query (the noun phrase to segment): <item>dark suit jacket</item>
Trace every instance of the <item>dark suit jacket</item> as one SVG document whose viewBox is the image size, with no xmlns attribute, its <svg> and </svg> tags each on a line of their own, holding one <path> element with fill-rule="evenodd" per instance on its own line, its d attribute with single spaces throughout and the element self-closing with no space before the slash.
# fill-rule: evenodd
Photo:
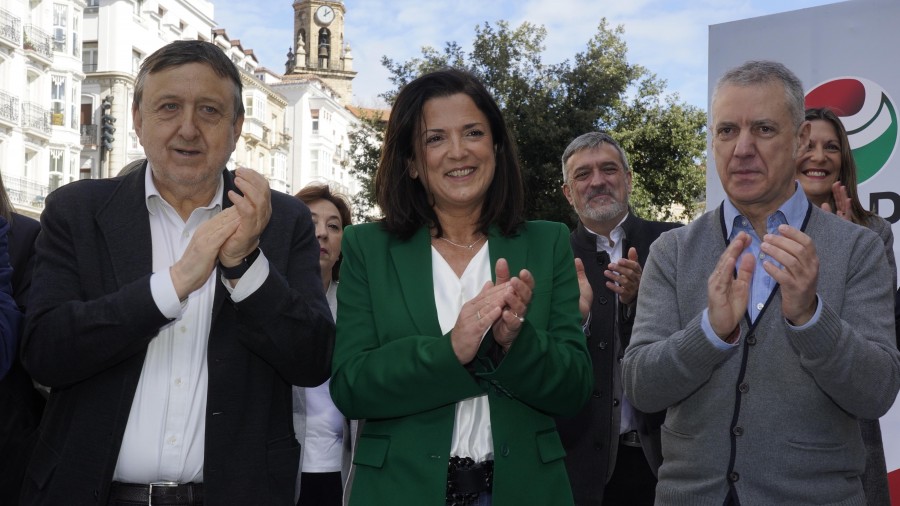
<svg viewBox="0 0 900 506">
<path fill-rule="evenodd" d="M 45 402 L 44 398 L 34 387 L 31 379 L 22 366 L 17 355 L 7 376 L 0 380 L 0 505 L 17 505 L 28 456 L 32 445 L 32 436 L 39 424 Z M 34 242 L 41 228 L 37 221 L 29 217 L 13 213 L 8 235 L 10 264 L 12 268 L 12 286 L 13 296 L 21 312 L 25 313 L 34 259 Z"/>
<path fill-rule="evenodd" d="M 574 254 L 584 262 L 586 274 L 594 292 L 588 336 L 588 346 L 592 359 L 594 375 L 594 394 L 579 414 L 572 418 L 558 418 L 557 423 L 567 453 L 566 464 L 576 503 L 581 506 L 599 506 L 603 503 L 604 488 L 614 469 L 618 446 L 621 382 L 618 365 L 630 340 L 635 315 L 628 313 L 624 305 L 616 305 L 617 295 L 606 287 L 605 265 L 598 262 L 596 236 L 587 231 L 580 221 L 570 237 Z M 646 221 L 630 213 L 622 225 L 625 233 L 623 244 L 623 257 L 632 246 L 637 250 L 639 263 L 643 266 L 646 261 L 650 245 L 663 232 L 681 224 Z M 636 418 L 644 452 L 655 475 L 662 461 L 660 445 L 660 427 L 666 413 L 647 414 L 636 412 Z"/>
<path fill-rule="evenodd" d="M 49 195 L 43 214 L 22 353 L 23 363 L 37 381 L 52 388 L 23 490 L 23 504 L 70 505 L 105 504 L 129 413 L 149 342 L 168 321 L 154 303 L 149 285 L 152 265 L 151 237 L 144 186 L 145 167 L 115 179 L 74 181 Z M 292 429 L 291 385 L 317 386 L 328 377 L 334 330 L 319 272 L 319 248 L 308 209 L 291 196 L 272 192 L 272 216 L 259 244 L 270 264 L 270 274 L 259 289 L 240 303 L 233 302 L 220 282 L 216 286 L 208 348 L 208 395 L 206 409 L 204 477 L 207 504 L 291 504 L 300 451 Z M 232 173 L 224 171 L 226 193 L 223 205 L 228 207 L 227 189 L 235 189 Z"/>
<path fill-rule="evenodd" d="M 10 265 L 8 247 L 8 239 L 9 225 L 5 218 L 0 217 L 0 381 L 6 376 L 15 361 L 20 332 L 20 327 L 22 316 L 13 297 L 12 281 L 13 271 Z"/>
<path fill-rule="evenodd" d="M 497 358 L 494 338 L 488 332 L 475 360 L 464 368 L 455 356 L 448 335 L 442 335 L 435 304 L 429 231 L 424 227 L 407 242 L 385 233 L 377 222 L 345 228 L 338 300 L 338 333 L 331 390 L 336 406 L 348 417 L 367 419 L 354 452 L 354 475 L 349 499 L 350 505 L 444 506 L 448 463 L 457 401 L 483 394 L 488 394 L 494 451 L 494 506 L 522 505 L 560 506 L 573 504 L 562 460 L 564 453 L 551 415 L 577 413 L 589 394 L 591 381 L 589 360 L 579 324 L 577 283 L 565 226 L 557 223 L 528 222 L 515 237 L 503 237 L 493 228 L 488 236 L 492 272 L 498 258 L 506 258 L 513 275 L 527 267 L 535 277 L 535 288 L 521 333 L 502 360 Z"/>
</svg>

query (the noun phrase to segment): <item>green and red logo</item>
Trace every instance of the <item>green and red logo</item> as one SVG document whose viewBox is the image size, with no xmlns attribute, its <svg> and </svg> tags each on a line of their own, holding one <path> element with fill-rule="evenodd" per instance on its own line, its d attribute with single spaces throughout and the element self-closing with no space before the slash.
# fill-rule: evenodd
<svg viewBox="0 0 900 506">
<path fill-rule="evenodd" d="M 830 80 L 820 84 L 806 94 L 806 108 L 828 107 L 839 116 L 848 134 L 850 147 L 858 168 L 858 182 L 862 183 L 872 177 L 884 168 L 892 157 L 898 142 L 898 119 L 894 104 L 882 86 L 865 78 L 855 77 L 843 77 Z"/>
</svg>

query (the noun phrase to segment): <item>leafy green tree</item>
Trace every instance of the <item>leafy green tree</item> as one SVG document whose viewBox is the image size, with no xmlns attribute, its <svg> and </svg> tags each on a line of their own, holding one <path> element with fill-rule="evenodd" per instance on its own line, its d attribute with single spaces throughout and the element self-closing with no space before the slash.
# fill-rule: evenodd
<svg viewBox="0 0 900 506">
<path fill-rule="evenodd" d="M 390 71 L 394 88 L 380 95 L 391 104 L 400 88 L 420 75 L 442 67 L 451 66 L 468 70 L 479 77 L 497 101 L 517 143 L 527 192 L 526 213 L 529 219 L 544 219 L 574 223 L 576 217 L 561 193 L 562 173 L 560 158 L 565 146 L 580 134 L 595 130 L 609 131 L 625 148 L 634 172 L 633 208 L 644 216 L 670 218 L 675 205 L 691 216 L 699 206 L 704 183 L 705 112 L 679 101 L 677 95 L 665 95 L 665 83 L 642 66 L 628 64 L 622 26 L 610 28 L 604 18 L 584 51 L 575 55 L 574 60 L 549 65 L 542 60 L 547 32 L 544 27 L 525 22 L 513 30 L 505 21 L 477 26 L 472 50 L 467 53 L 455 42 L 448 42 L 441 52 L 429 46 L 422 49 L 422 56 L 401 63 L 384 56 L 381 63 Z M 353 172 L 366 184 L 372 184 L 378 158 L 356 144 Z M 372 203 L 373 192 L 370 188 L 360 194 L 359 199 Z M 364 122 L 363 128 L 384 128 Z"/>
<path fill-rule="evenodd" d="M 376 218 L 376 198 L 374 186 L 375 173 L 379 159 L 384 136 L 385 123 L 381 120 L 377 111 L 371 111 L 362 109 L 359 118 L 360 122 L 348 134 L 351 156 L 353 164 L 350 170 L 360 182 L 361 190 L 350 198 L 354 216 L 354 222 L 366 222 Z"/>
</svg>

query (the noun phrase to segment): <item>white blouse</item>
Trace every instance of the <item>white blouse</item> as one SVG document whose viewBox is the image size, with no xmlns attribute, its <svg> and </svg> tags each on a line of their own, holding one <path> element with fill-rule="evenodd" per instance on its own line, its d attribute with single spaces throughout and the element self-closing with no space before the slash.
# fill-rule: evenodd
<svg viewBox="0 0 900 506">
<path fill-rule="evenodd" d="M 450 266 L 434 247 L 432 247 L 432 267 L 435 302 L 442 334 L 447 334 L 455 325 L 460 311 L 464 303 L 477 296 L 484 284 L 491 279 L 489 248 L 486 241 L 467 266 L 462 276 L 458 277 Z M 493 459 L 493 446 L 489 404 L 487 394 L 459 401 L 456 405 L 455 421 L 450 456 L 471 457 L 476 462 Z"/>
<path fill-rule="evenodd" d="M 343 457 L 344 417 L 333 403 L 329 390 L 330 381 L 327 380 L 319 386 L 310 388 L 293 387 L 295 397 L 305 394 L 305 409 L 295 401 L 295 430 L 302 439 L 302 448 L 301 471 L 305 473 L 339 472 L 342 468 Z M 336 319 L 337 302 L 336 297 L 338 283 L 332 281 L 326 291 L 326 297 L 333 316 Z M 305 430 L 301 434 L 299 427 L 302 423 L 297 417 L 305 417 Z"/>
</svg>

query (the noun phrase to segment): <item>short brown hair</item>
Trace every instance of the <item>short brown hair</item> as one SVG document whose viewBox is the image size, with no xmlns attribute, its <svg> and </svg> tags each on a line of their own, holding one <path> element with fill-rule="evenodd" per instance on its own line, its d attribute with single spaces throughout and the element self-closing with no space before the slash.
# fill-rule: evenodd
<svg viewBox="0 0 900 506">
<path fill-rule="evenodd" d="M 221 77 L 227 78 L 235 85 L 234 108 L 233 122 L 243 116 L 244 111 L 240 73 L 233 63 L 219 47 L 209 42 L 194 40 L 179 40 L 168 44 L 159 49 L 146 58 L 142 63 L 136 79 L 132 107 L 133 112 L 138 110 L 142 97 L 147 76 L 172 67 L 176 67 L 192 63 L 200 63 L 208 65 L 215 73 Z"/>
<path fill-rule="evenodd" d="M 308 205 L 319 200 L 325 200 L 332 203 L 337 208 L 341 221 L 342 229 L 352 224 L 352 215 L 349 203 L 344 195 L 331 191 L 330 187 L 324 184 L 318 183 L 313 183 L 306 186 L 296 193 L 295 197 L 299 199 Z M 332 268 L 332 279 L 338 282 L 341 261 L 342 257 L 336 261 Z"/>
</svg>

